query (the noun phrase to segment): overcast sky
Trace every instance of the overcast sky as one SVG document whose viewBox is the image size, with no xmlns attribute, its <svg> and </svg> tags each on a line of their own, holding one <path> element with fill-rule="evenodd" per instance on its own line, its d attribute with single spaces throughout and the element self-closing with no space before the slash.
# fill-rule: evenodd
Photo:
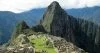
<svg viewBox="0 0 100 53">
<path fill-rule="evenodd" d="M 47 7 L 50 3 L 54 1 L 58 1 L 62 7 L 66 9 L 75 8 L 80 8 L 87 7 L 100 6 L 100 0 L 0 0 L 0 11 L 11 11 L 17 13 L 18 13 L 32 9 L 39 8 L 43 8 Z"/>
</svg>

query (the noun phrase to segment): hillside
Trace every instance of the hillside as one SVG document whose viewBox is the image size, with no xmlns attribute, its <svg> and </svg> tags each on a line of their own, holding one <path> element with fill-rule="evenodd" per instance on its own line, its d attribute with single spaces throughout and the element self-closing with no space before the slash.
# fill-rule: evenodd
<svg viewBox="0 0 100 53">
<path fill-rule="evenodd" d="M 73 52 L 86 53 L 84 50 L 78 47 L 72 43 L 70 42 L 68 42 L 63 38 L 51 35 L 47 33 L 40 32 L 36 32 L 33 30 L 30 29 L 32 28 L 29 28 L 25 21 L 21 21 L 23 22 L 18 23 L 15 30 L 13 32 L 12 38 L 8 41 L 10 42 L 0 47 L 0 53 L 72 53 Z"/>
<path fill-rule="evenodd" d="M 70 15 L 72 15 L 77 18 L 81 18 L 87 20 L 92 21 L 98 24 L 100 24 L 100 20 L 99 22 L 100 18 L 98 17 L 100 17 L 99 13 L 100 15 L 100 6 L 95 6 L 93 7 L 89 7 L 76 9 L 67 9 L 66 12 Z"/>
<path fill-rule="evenodd" d="M 29 26 L 36 25 L 38 22 L 39 24 L 39 21 L 42 17 L 43 13 L 45 12 L 46 8 L 43 8 L 39 9 L 32 9 L 28 11 L 20 13 L 17 14 L 12 12 L 6 11 L 0 11 L 0 26 L 1 24 L 0 29 L 0 33 L 1 31 L 0 38 L 0 44 L 2 44 L 8 41 L 10 37 L 10 35 L 11 35 L 14 28 L 15 28 L 15 24 L 16 24 L 21 21 L 24 20 L 26 21 Z M 99 19 L 100 21 L 99 16 L 100 18 L 99 14 L 100 8 L 99 6 L 94 6 L 96 7 L 90 7 L 75 9 L 65 9 L 65 10 L 68 14 L 73 16 L 77 18 L 77 17 L 80 18 L 91 21 L 93 21 L 98 24 L 100 23 Z M 7 40 L 4 40 L 5 39 Z"/>
<path fill-rule="evenodd" d="M 16 38 L 12 40 L 13 42 L 13 44 L 11 44 L 6 47 L 1 47 L 0 49 L 0 53 L 72 53 L 76 52 L 79 53 L 77 52 L 82 53 L 86 53 L 83 49 L 79 48 L 72 43 L 66 41 L 64 38 L 58 37 L 51 35 L 40 32 L 33 32 L 33 34 L 27 33 L 30 35 L 19 34 Z"/>
<path fill-rule="evenodd" d="M 81 48 L 90 53 L 98 53 L 100 52 L 99 49 L 100 48 L 99 44 L 100 36 L 99 38 L 100 34 L 100 26 L 99 26 L 96 24 L 92 22 L 84 20 L 85 19 L 76 18 L 72 16 L 67 14 L 65 11 L 66 10 L 63 10 L 60 6 L 58 2 L 54 2 L 52 3 L 48 6 L 47 10 L 43 16 L 43 20 L 42 18 L 39 25 L 42 27 L 38 28 L 38 30 L 41 30 L 41 28 L 45 31 L 42 31 L 42 32 L 46 31 L 47 33 L 57 36 L 59 36 L 67 40 L 67 41 L 72 43 L 76 45 L 80 48 Z"/>
<path fill-rule="evenodd" d="M 78 18 L 76 18 L 68 14 L 65 10 L 61 8 L 60 4 L 57 2 L 55 1 L 51 3 L 48 7 L 39 23 L 35 26 L 34 26 L 31 28 L 28 26 L 27 21 L 23 21 L 19 23 L 18 24 L 15 29 L 14 31 L 13 29 L 13 33 L 11 37 L 11 38 L 7 44 L 3 45 L 1 49 L 0 50 L 3 53 L 3 52 L 6 53 L 21 53 L 19 52 L 23 53 L 27 52 L 28 53 L 64 53 L 62 52 L 67 53 L 87 53 L 85 52 L 92 53 L 100 53 L 100 26 L 97 24 L 93 23 L 93 22 Z"/>
<path fill-rule="evenodd" d="M 41 19 L 40 18 L 42 15 L 44 10 L 38 9 L 39 10 L 35 9 L 34 9 L 31 11 L 30 9 L 30 11 L 17 14 L 12 12 L 6 11 L 0 11 L 0 32 L 3 34 L 0 34 L 0 39 L 1 37 L 0 42 L 0 44 L 6 43 L 10 38 L 10 34 L 11 35 L 13 31 L 16 26 L 16 24 L 22 21 L 23 20 L 27 22 L 30 27 L 32 27 L 32 26 L 37 24 L 39 22 L 37 21 Z M 36 13 L 37 11 L 37 15 Z M 5 39 L 5 40 L 4 41 L 4 39 Z"/>
</svg>

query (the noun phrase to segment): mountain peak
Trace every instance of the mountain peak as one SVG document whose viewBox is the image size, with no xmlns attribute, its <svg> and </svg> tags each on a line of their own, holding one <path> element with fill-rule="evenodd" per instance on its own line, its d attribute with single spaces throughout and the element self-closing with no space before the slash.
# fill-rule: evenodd
<svg viewBox="0 0 100 53">
<path fill-rule="evenodd" d="M 18 36 L 18 34 L 23 33 L 23 32 L 25 29 L 29 29 L 29 26 L 27 25 L 25 21 L 21 21 L 21 22 L 17 24 L 15 29 L 14 30 L 12 35 Z"/>
<path fill-rule="evenodd" d="M 23 26 L 23 29 L 29 28 L 29 27 L 26 23 L 25 21 L 21 21 L 19 24 Z"/>
<path fill-rule="evenodd" d="M 65 21 L 68 17 L 69 20 L 69 18 L 67 14 L 64 10 L 65 9 L 62 9 L 58 2 L 55 1 L 51 3 L 48 7 L 48 8 L 43 16 L 43 20 L 42 18 L 41 23 L 42 25 L 46 31 L 47 32 L 51 32 L 52 29 L 51 29 L 53 25 L 51 24 L 58 24 L 59 25 L 65 23 Z M 63 22 L 62 23 L 62 21 L 63 21 Z"/>
<path fill-rule="evenodd" d="M 57 1 L 53 1 L 48 7 L 50 9 L 56 9 L 59 8 L 57 9 L 61 8 L 61 7 Z"/>
<path fill-rule="evenodd" d="M 54 5 L 58 5 L 60 4 L 56 1 L 54 1 L 50 4 Z"/>
</svg>

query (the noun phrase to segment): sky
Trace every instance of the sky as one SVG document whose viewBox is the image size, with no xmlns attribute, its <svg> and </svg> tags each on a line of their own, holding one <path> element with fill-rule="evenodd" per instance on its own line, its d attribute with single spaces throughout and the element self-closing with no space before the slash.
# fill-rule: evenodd
<svg viewBox="0 0 100 53">
<path fill-rule="evenodd" d="M 100 0 L 0 0 L 0 11 L 11 11 L 17 13 L 19 13 L 33 9 L 42 8 L 46 8 L 48 5 L 54 1 L 58 1 L 59 3 L 62 7 L 63 8 L 67 9 L 76 8 L 82 8 L 87 7 L 100 6 Z"/>
</svg>

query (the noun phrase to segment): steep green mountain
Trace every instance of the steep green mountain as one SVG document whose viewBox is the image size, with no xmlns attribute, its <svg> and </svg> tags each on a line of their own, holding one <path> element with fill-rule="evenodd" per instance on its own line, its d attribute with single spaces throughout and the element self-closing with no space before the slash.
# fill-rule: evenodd
<svg viewBox="0 0 100 53">
<path fill-rule="evenodd" d="M 84 53 L 88 52 L 89 53 L 100 53 L 99 48 L 100 50 L 100 26 L 97 24 L 93 23 L 93 22 L 78 18 L 76 18 L 72 16 L 67 13 L 66 12 L 64 9 L 62 9 L 58 2 L 55 1 L 49 5 L 46 12 L 44 14 L 42 19 L 41 19 L 39 24 L 35 26 L 32 27 L 34 28 L 30 28 L 26 23 L 27 22 L 26 19 L 18 24 L 13 32 L 12 36 L 9 42 L 6 46 L 7 47 L 1 48 L 0 47 L 0 52 L 9 53 L 36 53 L 34 52 L 40 53 L 38 52 L 43 53 L 57 53 L 55 52 L 62 53 L 62 52 L 69 53 L 73 53 L 71 52 L 76 53 L 74 52 L 79 53 L 77 52 L 82 53 L 82 52 Z M 83 49 L 85 50 L 82 50 Z"/>
<path fill-rule="evenodd" d="M 46 9 L 47 8 L 42 8 L 38 9 L 32 9 L 28 11 L 20 13 L 15 13 L 7 11 L 0 11 L 0 32 L 3 34 L 0 34 L 0 44 L 2 44 L 8 41 L 10 37 L 10 35 L 11 35 L 14 28 L 15 28 L 15 24 L 20 21 L 23 20 L 25 20 L 29 26 L 31 26 L 37 24 L 38 22 L 42 17 L 41 17 Z M 65 10 L 68 14 L 73 16 L 77 18 L 77 17 L 80 18 L 88 20 L 93 21 L 98 24 L 100 23 L 99 19 L 100 21 L 99 17 L 100 17 L 99 13 L 100 15 L 99 11 L 100 13 L 100 7 L 98 6 L 94 6 L 96 7 L 90 7 L 75 9 L 65 9 Z"/>
<path fill-rule="evenodd" d="M 50 5 L 49 5 L 47 10 L 43 16 L 43 20 L 42 18 L 39 25 L 44 28 L 44 29 L 46 32 L 56 36 L 59 36 L 66 39 L 68 42 L 71 42 L 81 48 L 90 53 L 99 53 L 100 51 L 99 52 L 100 47 L 99 44 L 100 40 L 99 42 L 100 36 L 99 38 L 100 34 L 100 30 L 99 32 L 100 28 L 99 30 L 100 27 L 96 24 L 90 21 L 82 20 L 84 19 L 74 18 L 74 17 L 69 15 L 60 7 L 59 3 L 55 1 L 56 2 L 54 2 Z M 39 28 L 38 29 L 39 31 Z"/>
<path fill-rule="evenodd" d="M 62 52 L 67 53 L 87 53 L 85 52 L 92 53 L 100 53 L 99 48 L 100 50 L 100 26 L 97 24 L 93 23 L 93 22 L 78 18 L 76 18 L 72 16 L 67 14 L 64 9 L 62 9 L 58 2 L 55 1 L 49 5 L 45 13 L 44 14 L 42 19 L 41 19 L 39 24 L 35 26 L 32 27 L 34 28 L 31 28 L 27 25 L 25 21 L 23 21 L 18 24 L 13 32 L 12 36 L 9 42 L 6 46 L 5 48 L 1 48 L 0 51 L 1 52 L 7 53 L 8 51 L 13 53 L 26 53 L 24 52 L 31 53 L 37 53 L 35 52 L 40 53 L 38 52 L 43 53 L 64 53 Z"/>
</svg>

